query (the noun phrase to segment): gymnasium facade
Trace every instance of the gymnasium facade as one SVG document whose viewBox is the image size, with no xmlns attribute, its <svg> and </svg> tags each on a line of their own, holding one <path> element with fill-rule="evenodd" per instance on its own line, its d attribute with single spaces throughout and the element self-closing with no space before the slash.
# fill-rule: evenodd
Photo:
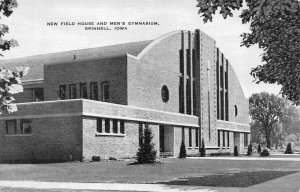
<svg viewBox="0 0 300 192">
<path fill-rule="evenodd" d="M 148 126 L 152 131 L 154 135 L 153 141 L 159 155 L 178 156 L 181 143 L 184 140 L 188 156 L 198 155 L 203 139 L 208 153 L 215 152 L 233 152 L 233 147 L 237 146 L 240 153 L 245 153 L 250 139 L 249 112 L 248 101 L 245 97 L 238 79 L 228 60 L 217 47 L 213 39 L 199 30 L 192 31 L 175 31 L 162 36 L 154 40 L 129 43 L 96 48 L 71 51 L 6 60 L 1 60 L 1 66 L 12 69 L 18 66 L 28 66 L 30 70 L 23 80 L 24 92 L 16 96 L 18 111 L 12 114 L 1 114 L 0 119 L 0 162 L 62 161 L 73 160 L 90 160 L 92 156 L 124 158 L 134 157 L 142 141 L 143 129 Z"/>
</svg>

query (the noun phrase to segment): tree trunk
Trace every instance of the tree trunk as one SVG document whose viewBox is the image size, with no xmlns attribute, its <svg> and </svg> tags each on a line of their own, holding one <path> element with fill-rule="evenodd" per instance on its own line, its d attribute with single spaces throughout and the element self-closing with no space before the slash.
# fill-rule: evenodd
<svg viewBox="0 0 300 192">
<path fill-rule="evenodd" d="M 271 145 L 270 134 L 267 130 L 266 134 L 267 148 L 272 148 L 270 147 Z"/>
</svg>

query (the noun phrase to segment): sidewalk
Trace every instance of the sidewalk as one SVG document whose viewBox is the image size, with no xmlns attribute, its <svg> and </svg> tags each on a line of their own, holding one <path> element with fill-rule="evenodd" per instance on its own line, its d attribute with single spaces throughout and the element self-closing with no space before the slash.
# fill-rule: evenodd
<svg viewBox="0 0 300 192">
<path fill-rule="evenodd" d="M 269 157 L 187 157 L 187 158 L 191 159 L 208 160 L 206 159 L 223 160 L 253 160 L 258 161 L 256 160 L 269 161 L 300 161 L 300 155 L 299 157 L 295 157 L 283 158 L 273 157 L 275 158 Z"/>
</svg>

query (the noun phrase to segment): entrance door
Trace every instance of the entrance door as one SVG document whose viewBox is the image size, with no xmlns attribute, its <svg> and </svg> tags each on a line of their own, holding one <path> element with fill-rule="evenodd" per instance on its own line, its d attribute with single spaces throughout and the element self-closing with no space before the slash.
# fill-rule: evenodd
<svg viewBox="0 0 300 192">
<path fill-rule="evenodd" d="M 165 128 L 164 125 L 160 125 L 159 128 L 159 135 L 160 137 L 159 142 L 160 148 L 160 152 L 165 152 L 165 142 L 164 144 L 165 138 L 164 132 Z"/>
</svg>

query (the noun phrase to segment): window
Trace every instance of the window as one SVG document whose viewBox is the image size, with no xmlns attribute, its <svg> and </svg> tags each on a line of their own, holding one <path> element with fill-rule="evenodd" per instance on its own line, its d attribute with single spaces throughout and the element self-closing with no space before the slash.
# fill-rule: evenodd
<svg viewBox="0 0 300 192">
<path fill-rule="evenodd" d="M 246 133 L 244 133 L 244 147 L 247 147 L 248 145 L 248 134 Z"/>
<path fill-rule="evenodd" d="M 189 147 L 192 147 L 192 130 L 193 129 L 189 128 Z"/>
<path fill-rule="evenodd" d="M 190 80 L 186 80 L 186 112 L 187 114 L 191 114 L 191 82 Z"/>
<path fill-rule="evenodd" d="M 93 100 L 98 100 L 98 87 L 97 82 L 91 82 L 90 85 L 90 99 Z"/>
<path fill-rule="evenodd" d="M 21 120 L 20 123 L 20 134 L 31 134 L 32 132 L 31 124 L 31 120 L 25 119 L 27 120 Z"/>
<path fill-rule="evenodd" d="M 186 62 L 187 74 L 189 76 L 191 76 L 191 58 L 190 49 L 186 49 L 186 60 L 187 64 Z"/>
<path fill-rule="evenodd" d="M 110 119 L 105 119 L 105 131 L 106 133 L 110 133 Z"/>
<path fill-rule="evenodd" d="M 109 82 L 105 81 L 107 82 L 102 82 L 102 101 L 107 102 L 109 102 Z"/>
<path fill-rule="evenodd" d="M 80 83 L 80 98 L 88 99 L 86 98 L 88 98 L 87 93 L 87 84 L 85 83 Z"/>
<path fill-rule="evenodd" d="M 98 133 L 102 133 L 102 118 L 97 118 L 97 131 Z"/>
<path fill-rule="evenodd" d="M 238 110 L 237 105 L 234 105 L 234 114 L 236 118 L 238 114 Z"/>
<path fill-rule="evenodd" d="M 77 97 L 77 95 L 76 84 L 70 84 L 69 87 L 70 93 L 69 98 L 72 99 L 76 99 Z"/>
<path fill-rule="evenodd" d="M 196 134 L 195 135 L 196 147 L 199 147 L 199 129 L 196 128 L 195 130 Z"/>
<path fill-rule="evenodd" d="M 225 147 L 225 131 L 221 132 L 223 133 L 223 147 Z"/>
<path fill-rule="evenodd" d="M 218 147 L 220 147 L 220 130 L 218 130 Z"/>
<path fill-rule="evenodd" d="M 124 120 L 120 120 L 120 133 L 123 134 L 125 133 L 125 124 Z"/>
<path fill-rule="evenodd" d="M 17 134 L 17 124 L 16 120 L 7 120 L 6 123 L 6 134 L 10 135 L 13 134 Z"/>
<path fill-rule="evenodd" d="M 167 86 L 165 85 L 164 84 L 161 90 L 161 96 L 164 103 L 165 101 L 165 103 L 169 101 L 169 91 Z"/>
<path fill-rule="evenodd" d="M 32 100 L 33 102 L 44 101 L 44 99 L 43 88 L 34 88 L 36 89 L 32 89 Z"/>
<path fill-rule="evenodd" d="M 139 145 L 140 147 L 143 143 L 143 123 L 139 123 Z"/>
<path fill-rule="evenodd" d="M 66 85 L 60 85 L 59 88 L 59 96 L 61 100 L 67 99 L 66 98 Z"/>
<path fill-rule="evenodd" d="M 114 119 L 113 122 L 113 133 L 118 133 L 118 120 Z"/>
<path fill-rule="evenodd" d="M 230 147 L 230 132 L 228 130 L 227 135 L 227 147 Z"/>
<path fill-rule="evenodd" d="M 180 77 L 179 88 L 179 113 L 184 113 L 184 102 L 185 98 L 184 93 L 184 81 L 183 77 Z"/>
<path fill-rule="evenodd" d="M 184 71 L 184 59 L 183 50 L 181 50 L 179 51 L 180 59 L 180 73 L 182 73 L 183 75 Z"/>
</svg>

